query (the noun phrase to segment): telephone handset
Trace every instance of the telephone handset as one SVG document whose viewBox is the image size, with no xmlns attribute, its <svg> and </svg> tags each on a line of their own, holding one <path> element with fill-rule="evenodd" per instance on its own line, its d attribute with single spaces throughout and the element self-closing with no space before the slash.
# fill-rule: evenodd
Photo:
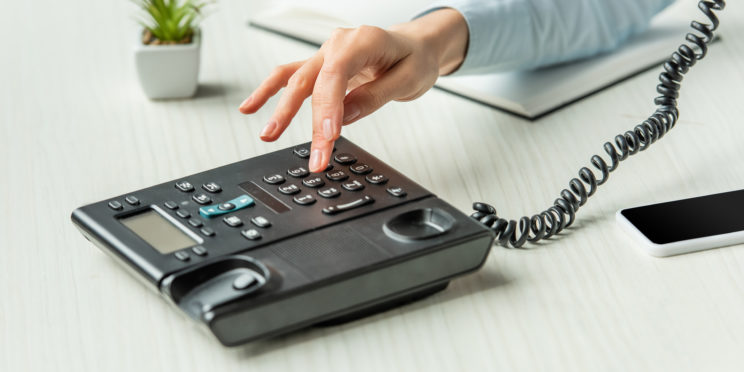
<svg viewBox="0 0 744 372">
<path fill-rule="evenodd" d="M 578 173 L 578 178 L 574 178 L 569 181 L 569 188 L 561 191 L 560 196 L 549 208 L 530 217 L 524 216 L 517 221 L 499 217 L 495 208 L 489 204 L 478 202 L 473 204 L 474 213 L 470 215 L 497 234 L 496 242 L 504 247 L 521 248 L 527 242 L 534 242 L 552 237 L 574 222 L 576 213 L 607 179 L 623 160 L 648 148 L 675 126 L 679 116 L 677 101 L 683 77 L 695 63 L 706 56 L 708 44 L 713 40 L 713 34 L 720 22 L 712 10 L 724 10 L 725 0 L 700 0 L 697 6 L 711 23 L 707 24 L 691 21 L 691 28 L 699 33 L 690 32 L 685 36 L 686 43 L 682 44 L 663 64 L 664 71 L 659 75 L 660 83 L 657 87 L 657 92 L 662 95 L 654 99 L 657 108 L 653 114 L 632 129 L 616 136 L 613 143 L 608 141 L 603 147 L 610 160 L 610 166 L 600 155 L 593 155 L 590 160 L 592 164 L 601 174 L 600 180 L 589 167 L 582 167 Z"/>
</svg>

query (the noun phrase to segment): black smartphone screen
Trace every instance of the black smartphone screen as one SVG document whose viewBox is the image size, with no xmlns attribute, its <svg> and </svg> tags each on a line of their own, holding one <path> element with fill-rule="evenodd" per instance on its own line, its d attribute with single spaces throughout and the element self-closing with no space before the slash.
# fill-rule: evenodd
<svg viewBox="0 0 744 372">
<path fill-rule="evenodd" d="M 655 244 L 664 244 L 715 235 L 730 233 L 744 230 L 744 190 L 729 192 L 639 207 L 622 210 L 621 214 Z"/>
</svg>

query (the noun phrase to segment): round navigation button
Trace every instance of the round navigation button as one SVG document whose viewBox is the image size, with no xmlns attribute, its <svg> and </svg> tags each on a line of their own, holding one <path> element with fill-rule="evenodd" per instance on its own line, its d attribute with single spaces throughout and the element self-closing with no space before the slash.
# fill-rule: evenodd
<svg viewBox="0 0 744 372">
<path fill-rule="evenodd" d="M 220 204 L 218 208 L 221 210 L 230 210 L 235 208 L 236 207 L 234 204 L 227 202 L 229 203 L 224 203 Z"/>
</svg>

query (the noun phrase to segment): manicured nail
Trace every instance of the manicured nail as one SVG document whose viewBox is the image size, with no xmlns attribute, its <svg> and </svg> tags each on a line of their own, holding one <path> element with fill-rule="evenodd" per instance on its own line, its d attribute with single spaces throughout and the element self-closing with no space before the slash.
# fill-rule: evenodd
<svg viewBox="0 0 744 372">
<path fill-rule="evenodd" d="M 360 110 L 358 106 L 354 104 L 350 104 L 344 108 L 344 114 L 343 123 L 347 123 L 357 118 L 360 114 Z"/>
<path fill-rule="evenodd" d="M 269 138 L 273 137 L 273 134 L 277 127 L 277 125 L 276 121 L 272 120 L 264 127 L 264 128 L 260 134 L 261 139 Z"/>
<path fill-rule="evenodd" d="M 335 136 L 335 132 L 333 127 L 331 123 L 331 119 L 329 118 L 325 118 L 322 122 L 322 127 L 323 133 L 325 137 L 328 141 L 333 141 Z"/>
<path fill-rule="evenodd" d="M 311 152 L 309 163 L 309 167 L 311 172 L 315 172 L 322 171 L 322 152 L 318 149 L 316 149 Z"/>
<path fill-rule="evenodd" d="M 251 95 L 242 102 L 240 106 L 241 109 L 250 104 L 253 99 L 253 96 Z"/>
</svg>

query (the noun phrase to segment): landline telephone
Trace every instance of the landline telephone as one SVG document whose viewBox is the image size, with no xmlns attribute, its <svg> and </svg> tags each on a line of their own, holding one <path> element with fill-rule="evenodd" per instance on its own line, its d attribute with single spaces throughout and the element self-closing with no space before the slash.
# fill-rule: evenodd
<svg viewBox="0 0 744 372">
<path fill-rule="evenodd" d="M 553 236 L 572 224 L 578 210 L 625 158 L 649 147 L 675 125 L 679 113 L 675 103 L 683 76 L 696 61 L 703 58 L 719 22 L 712 10 L 723 10 L 724 0 L 699 1 L 699 7 L 712 23 L 708 25 L 693 21 L 691 27 L 702 35 L 687 34 L 686 41 L 664 64 L 655 113 L 642 123 L 603 146 L 611 161 L 610 166 L 597 154 L 590 161 L 603 174 L 600 180 L 585 166 L 550 208 L 533 216 L 509 221 L 497 216 L 495 209 L 486 203 L 474 203 L 475 212 L 469 217 L 343 137 L 336 142 L 332 161 L 324 172 L 312 175 L 303 167 L 309 155 L 309 144 L 281 150 L 111 198 L 76 209 L 70 216 L 83 235 L 118 260 L 182 311 L 211 331 L 225 345 L 235 345 L 317 324 L 330 324 L 349 320 L 405 303 L 444 289 L 452 278 L 478 269 L 484 262 L 495 238 L 502 245 L 518 248 L 527 243 Z"/>
</svg>

